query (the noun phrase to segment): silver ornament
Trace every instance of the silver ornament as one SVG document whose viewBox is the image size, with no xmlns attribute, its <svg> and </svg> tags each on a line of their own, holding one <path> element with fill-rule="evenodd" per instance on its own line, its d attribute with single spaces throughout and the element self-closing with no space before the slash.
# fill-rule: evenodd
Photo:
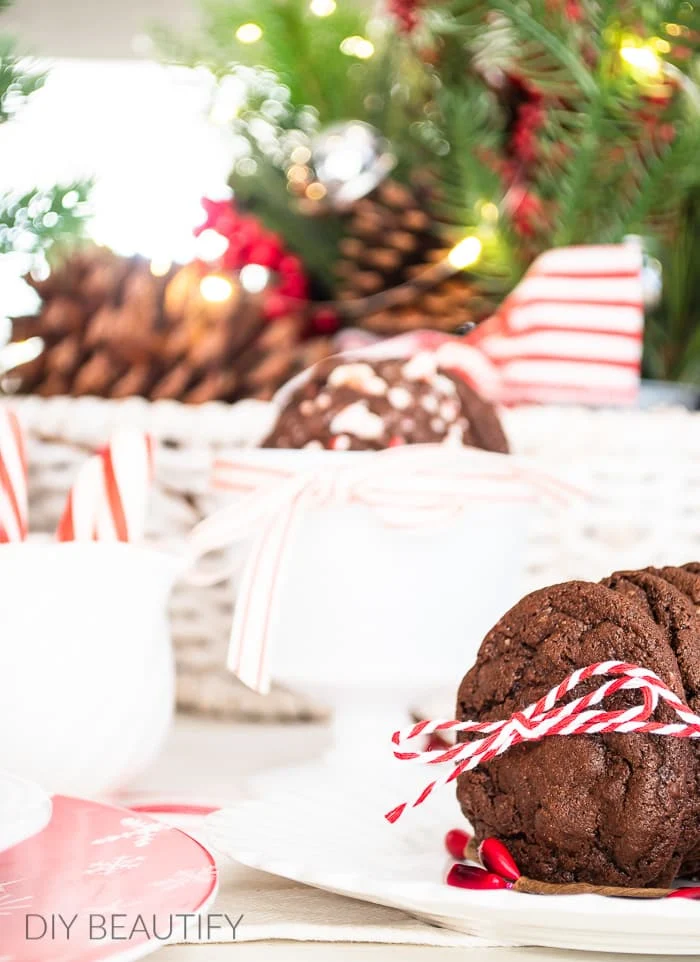
<svg viewBox="0 0 700 962">
<path fill-rule="evenodd" d="M 645 254 L 641 273 L 641 277 L 643 301 L 645 308 L 652 310 L 657 308 L 661 301 L 663 288 L 663 275 L 661 262 L 657 259 L 649 256 Z"/>
<path fill-rule="evenodd" d="M 626 235 L 624 239 L 625 243 L 637 246 L 641 249 L 642 258 L 641 279 L 643 305 L 649 311 L 654 310 L 661 303 L 663 288 L 663 270 L 661 262 L 656 258 L 650 255 L 646 245 L 646 239 L 640 235 Z"/>
<path fill-rule="evenodd" d="M 329 202 L 334 206 L 341 208 L 367 195 L 384 180 L 396 164 L 396 158 L 392 152 L 388 141 L 372 126 L 362 121 L 353 120 L 332 125 L 315 136 L 312 142 L 312 163 L 318 180 L 326 190 Z"/>
</svg>

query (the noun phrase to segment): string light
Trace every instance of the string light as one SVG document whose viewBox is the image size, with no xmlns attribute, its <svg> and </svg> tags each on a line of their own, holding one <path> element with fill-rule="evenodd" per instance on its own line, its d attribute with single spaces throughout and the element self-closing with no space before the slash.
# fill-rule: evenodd
<svg viewBox="0 0 700 962">
<path fill-rule="evenodd" d="M 457 270 L 463 270 L 473 265 L 479 260 L 482 250 L 482 243 L 478 238 L 472 235 L 464 238 L 454 246 L 448 255 L 447 259 L 450 266 Z"/>
<path fill-rule="evenodd" d="M 646 43 L 631 39 L 627 39 L 622 42 L 620 49 L 620 58 L 631 67 L 633 72 L 639 75 L 639 79 L 647 82 L 661 78 L 663 74 L 662 63 L 651 43 Z"/>
<path fill-rule="evenodd" d="M 294 164 L 303 166 L 309 162 L 312 154 L 310 148 L 306 146 L 300 145 L 295 148 L 291 153 L 291 159 Z"/>
<path fill-rule="evenodd" d="M 298 164 L 293 164 L 288 170 L 286 175 L 289 181 L 293 183 L 305 183 L 309 178 L 310 168 L 304 165 Z"/>
<path fill-rule="evenodd" d="M 655 37 L 650 42 L 653 47 L 655 51 L 661 54 L 666 54 L 670 52 L 672 48 L 670 43 L 666 40 L 662 38 Z"/>
<path fill-rule="evenodd" d="M 318 17 L 326 17 L 332 15 L 335 11 L 337 7 L 336 0 L 311 0 L 309 7 L 311 13 Z"/>
<path fill-rule="evenodd" d="M 308 199 L 315 201 L 323 200 L 327 193 L 327 188 L 321 183 L 316 181 L 308 185 L 305 192 Z"/>
<path fill-rule="evenodd" d="M 237 30 L 235 35 L 239 42 L 246 44 L 252 44 L 257 42 L 263 37 L 263 30 L 258 24 L 250 22 L 241 25 Z"/>
<path fill-rule="evenodd" d="M 680 36 L 683 33 L 682 28 L 679 24 L 673 23 L 666 23 L 665 28 L 666 32 L 671 36 L 676 37 Z"/>
<path fill-rule="evenodd" d="M 166 276 L 171 269 L 172 265 L 171 259 L 164 257 L 155 257 L 151 260 L 150 269 L 153 276 L 158 277 Z"/>
<path fill-rule="evenodd" d="M 258 264 L 247 264 L 242 267 L 239 274 L 241 285 L 246 291 L 252 294 L 260 293 L 265 290 L 269 282 L 271 274 L 270 269 Z"/>
<path fill-rule="evenodd" d="M 232 284 L 227 278 L 214 274 L 204 276 L 200 283 L 200 292 L 202 297 L 207 301 L 211 303 L 222 303 L 228 300 L 232 296 L 234 289 Z"/>
<path fill-rule="evenodd" d="M 492 202 L 485 202 L 481 205 L 480 214 L 483 220 L 489 223 L 496 223 L 499 218 L 499 210 L 497 205 Z"/>
<path fill-rule="evenodd" d="M 196 241 L 196 255 L 199 259 L 209 262 L 217 260 L 225 253 L 229 246 L 229 241 L 222 235 L 212 229 L 205 229 L 199 236 Z"/>
<path fill-rule="evenodd" d="M 374 54 L 375 50 L 374 46 L 370 41 L 363 37 L 356 35 L 344 38 L 340 45 L 340 49 L 343 54 L 356 57 L 360 59 L 368 59 Z"/>
</svg>

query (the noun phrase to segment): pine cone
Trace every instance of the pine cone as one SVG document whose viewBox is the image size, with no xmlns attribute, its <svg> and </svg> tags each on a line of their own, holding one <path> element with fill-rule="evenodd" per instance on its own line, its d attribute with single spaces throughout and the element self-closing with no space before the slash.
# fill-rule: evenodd
<svg viewBox="0 0 700 962">
<path fill-rule="evenodd" d="M 356 202 L 350 210 L 346 235 L 340 246 L 342 258 L 337 266 L 337 297 L 347 307 L 339 311 L 348 323 L 363 327 L 381 335 L 392 335 L 421 328 L 429 328 L 451 332 L 467 322 L 479 322 L 491 313 L 493 306 L 482 301 L 462 274 L 423 289 L 414 282 L 448 254 L 428 208 L 430 186 L 420 185 L 410 187 L 388 179 L 369 195 Z M 391 298 L 380 296 L 391 290 Z"/>
<path fill-rule="evenodd" d="M 232 280 L 232 294 L 226 301 L 211 303 L 200 294 L 201 268 L 196 264 L 172 270 L 166 277 L 155 277 L 143 258 L 124 258 L 104 249 L 95 247 L 78 250 L 44 280 L 29 280 L 43 301 L 38 317 L 16 319 L 13 329 L 13 341 L 39 335 L 45 340 L 45 351 L 38 359 L 17 369 L 20 391 L 49 396 L 60 394 L 77 396 L 88 394 L 117 398 L 139 395 L 153 399 L 168 398 L 196 404 L 214 400 L 234 401 L 244 397 L 271 397 L 281 384 L 304 366 L 306 358 L 332 354 L 331 342 L 324 338 L 305 341 L 305 318 L 298 316 L 266 321 L 259 298 L 245 294 Z"/>
</svg>

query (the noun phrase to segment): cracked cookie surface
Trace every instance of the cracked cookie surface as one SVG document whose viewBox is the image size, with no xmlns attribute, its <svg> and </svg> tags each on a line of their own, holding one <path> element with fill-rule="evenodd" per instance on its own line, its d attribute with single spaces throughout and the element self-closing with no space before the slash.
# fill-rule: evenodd
<svg viewBox="0 0 700 962">
<path fill-rule="evenodd" d="M 700 577 L 692 571 L 693 565 L 683 567 L 647 568 L 642 570 L 617 572 L 601 583 L 624 594 L 634 603 L 638 604 L 662 629 L 677 659 L 687 703 L 695 713 L 700 711 L 700 602 Z M 695 839 L 680 868 L 680 874 L 694 876 L 700 871 L 700 741 L 691 741 L 695 756 L 695 804 L 693 818 L 687 830 L 689 839 Z"/>
<path fill-rule="evenodd" d="M 519 746 L 458 779 L 457 796 L 463 811 L 472 824 L 479 840 L 492 835 L 504 841 L 524 874 L 539 880 L 625 886 L 665 886 L 674 878 L 693 841 L 687 834 L 694 815 L 695 753 L 690 743 L 670 738 L 619 735 L 554 736 L 535 744 Z M 685 697 L 679 665 L 663 630 L 639 604 L 602 585 L 573 582 L 536 591 L 513 607 L 484 639 L 476 664 L 464 678 L 458 693 L 457 718 L 487 720 L 504 718 L 534 701 L 577 668 L 608 659 L 636 662 L 656 672 L 680 696 Z M 634 693 L 618 693 L 608 706 L 619 709 L 639 702 Z M 601 684 L 594 678 L 577 689 L 570 699 Z M 657 715 L 663 721 L 676 717 L 663 705 Z"/>
</svg>

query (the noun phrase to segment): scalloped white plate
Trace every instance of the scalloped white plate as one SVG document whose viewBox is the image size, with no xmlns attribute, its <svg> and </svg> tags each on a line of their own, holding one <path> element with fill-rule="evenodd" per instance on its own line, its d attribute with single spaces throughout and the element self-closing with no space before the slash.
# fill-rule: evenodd
<svg viewBox="0 0 700 962">
<path fill-rule="evenodd" d="M 36 784 L 9 773 L 0 771 L 0 852 L 12 847 L 42 831 L 50 821 L 52 812 L 52 803 L 49 795 Z"/>
<path fill-rule="evenodd" d="M 405 766 L 389 761 L 373 769 L 320 765 L 284 771 L 257 781 L 254 798 L 209 816 L 207 820 L 207 839 L 221 852 L 250 867 L 339 894 L 401 909 L 421 919 L 503 945 L 530 945 L 607 952 L 692 955 L 700 953 L 700 901 L 683 900 L 630 900 L 590 896 L 534 896 L 507 891 L 473 892 L 449 887 L 442 881 L 448 861 L 443 848 L 444 833 L 462 820 L 449 789 L 391 826 L 382 815 L 403 799 L 414 797 L 425 782 L 425 769 Z"/>
</svg>

